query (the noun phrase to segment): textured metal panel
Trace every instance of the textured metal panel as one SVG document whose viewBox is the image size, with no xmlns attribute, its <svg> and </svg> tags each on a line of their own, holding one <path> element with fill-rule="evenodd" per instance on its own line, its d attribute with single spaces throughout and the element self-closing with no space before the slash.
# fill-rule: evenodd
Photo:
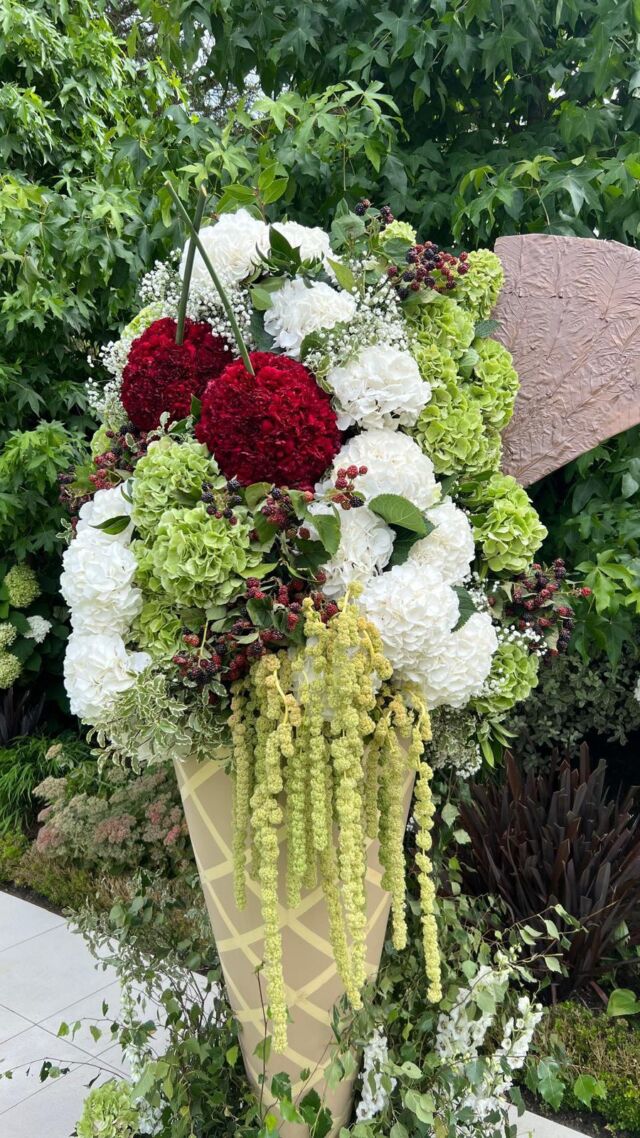
<svg viewBox="0 0 640 1138">
<path fill-rule="evenodd" d="M 504 435 L 503 469 L 527 486 L 598 444 L 640 421 L 640 251 L 616 242 L 538 234 L 499 238 L 494 248 L 505 268 L 506 282 L 494 314 L 502 326 L 497 336 L 512 353 L 521 384 L 514 415 Z"/>
</svg>

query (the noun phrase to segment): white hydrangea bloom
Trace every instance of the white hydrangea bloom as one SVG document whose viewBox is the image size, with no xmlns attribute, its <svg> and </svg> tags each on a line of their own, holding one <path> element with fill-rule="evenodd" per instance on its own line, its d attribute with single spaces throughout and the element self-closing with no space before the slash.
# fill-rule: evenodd
<svg viewBox="0 0 640 1138">
<path fill-rule="evenodd" d="M 80 632 L 74 630 L 68 641 L 64 664 L 65 687 L 69 698 L 71 711 L 89 724 L 97 722 L 105 713 L 118 695 L 134 685 L 138 673 L 151 663 L 151 658 L 144 652 L 129 653 L 121 636 L 112 633 Z"/>
<path fill-rule="evenodd" d="M 131 515 L 132 505 L 124 496 L 123 487 L 120 485 L 112 488 L 97 491 L 93 498 L 82 506 L 79 512 L 76 532 L 78 536 L 88 531 L 111 542 L 116 542 L 122 545 L 128 545 L 131 539 L 133 528 L 132 524 L 116 535 L 109 535 L 100 530 L 93 528 L 113 518 Z"/>
<path fill-rule="evenodd" d="M 365 428 L 412 426 L 431 397 L 431 386 L 422 378 L 416 361 L 410 352 L 382 343 L 364 347 L 358 355 L 343 366 L 334 367 L 327 375 L 327 383 L 334 392 L 339 428 L 344 430 L 356 423 Z"/>
<path fill-rule="evenodd" d="M 307 283 L 297 276 L 294 280 L 288 281 L 272 295 L 271 307 L 265 312 L 264 325 L 266 332 L 273 337 L 276 345 L 294 358 L 299 358 L 301 345 L 305 337 L 312 332 L 332 328 L 339 323 L 350 323 L 356 312 L 356 300 L 350 293 L 334 288 L 323 282 Z"/>
<path fill-rule="evenodd" d="M 332 483 L 337 470 L 352 465 L 367 467 L 367 474 L 358 477 L 355 483 L 355 489 L 364 494 L 367 501 L 383 492 L 404 496 L 421 510 L 426 510 L 439 500 L 441 491 L 436 481 L 433 465 L 414 440 L 404 433 L 384 428 L 363 431 L 345 444 L 334 460 L 332 478 L 322 483 L 318 488 L 321 493 Z"/>
<path fill-rule="evenodd" d="M 396 679 L 415 683 L 422 688 L 426 683 L 432 660 L 442 645 L 446 643 L 459 617 L 459 604 L 457 595 L 441 578 L 436 568 L 406 563 L 395 567 L 370 581 L 359 598 L 359 606 L 380 632 L 385 655 L 393 667 Z"/>
<path fill-rule="evenodd" d="M 260 261 L 260 253 L 267 253 L 269 248 L 269 231 L 267 225 L 242 208 L 234 213 L 224 213 L 215 224 L 206 226 L 200 230 L 199 236 L 209 259 L 223 286 L 232 287 L 238 284 L 252 273 Z M 200 252 L 196 249 L 191 280 L 194 289 L 210 289 L 212 281 Z M 184 273 L 188 247 L 188 242 L 184 249 L 180 266 L 180 276 Z"/>
<path fill-rule="evenodd" d="M 319 259 L 323 261 L 327 270 L 333 275 L 331 268 L 327 264 L 327 258 L 337 259 L 332 250 L 329 235 L 326 231 L 319 227 L 309 227 L 294 221 L 276 222 L 271 227 L 282 234 L 292 247 L 298 249 L 302 260 L 310 260 Z"/>
<path fill-rule="evenodd" d="M 384 1110 L 388 1100 L 388 1096 L 382 1081 L 382 1076 L 389 1057 L 387 1040 L 380 1027 L 376 1027 L 371 1038 L 364 1048 L 362 1078 L 362 1096 L 356 1112 L 357 1122 L 364 1122 L 369 1121 Z M 391 1078 L 390 1082 L 392 1091 L 397 1083 L 395 1078 Z"/>
<path fill-rule="evenodd" d="M 38 615 L 27 617 L 29 627 L 29 632 L 25 633 L 25 637 L 33 640 L 39 644 L 43 642 L 48 634 L 52 626 L 50 621 Z"/>
<path fill-rule="evenodd" d="M 340 545 L 336 553 L 323 567 L 327 577 L 322 591 L 331 598 L 341 597 L 352 582 L 365 584 L 387 565 L 393 550 L 394 532 L 383 520 L 365 507 L 348 510 L 339 509 L 341 531 Z M 327 512 L 316 505 L 311 511 L 317 513 Z"/>
<path fill-rule="evenodd" d="M 492 658 L 498 646 L 497 634 L 488 613 L 474 613 L 463 626 L 449 636 L 429 653 L 421 683 L 424 696 L 430 709 L 442 705 L 456 708 L 463 708 L 473 696 L 480 694 L 491 667 Z"/>
<path fill-rule="evenodd" d="M 60 584 L 62 594 L 71 610 L 71 623 L 75 631 L 102 633 L 125 634 L 142 608 L 142 594 L 133 584 L 137 566 L 136 558 L 131 550 L 103 535 L 99 531 L 87 529 L 75 538 L 63 557 L 63 571 Z"/>
<path fill-rule="evenodd" d="M 466 514 L 448 498 L 426 512 L 427 518 L 436 528 L 425 538 L 414 544 L 408 558 L 409 562 L 436 568 L 445 582 L 452 585 L 461 585 L 468 576 L 475 552 L 475 548 L 472 528 Z"/>
</svg>

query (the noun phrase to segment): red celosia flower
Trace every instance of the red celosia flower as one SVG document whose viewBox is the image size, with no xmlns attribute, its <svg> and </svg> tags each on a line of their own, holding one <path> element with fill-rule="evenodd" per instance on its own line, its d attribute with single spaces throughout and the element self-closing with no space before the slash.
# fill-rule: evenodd
<svg viewBox="0 0 640 1138">
<path fill-rule="evenodd" d="M 176 323 L 169 317 L 153 322 L 132 344 L 123 374 L 121 400 L 131 422 L 140 429 L 147 431 L 158 426 L 162 413 L 168 411 L 172 420 L 180 420 L 190 414 L 192 396 L 201 397 L 209 381 L 220 374 L 232 358 L 226 341 L 213 335 L 209 324 L 185 320 L 184 342 L 180 346 L 175 343 Z"/>
<path fill-rule="evenodd" d="M 341 446 L 341 436 L 329 395 L 320 388 L 307 368 L 290 357 L 254 351 L 250 358 L 256 374 L 251 376 L 240 361 L 230 364 L 219 377 L 209 384 L 203 397 L 201 418 L 196 427 L 196 437 L 206 444 L 227 478 L 236 477 L 244 486 L 259 481 L 292 488 L 310 488 L 320 478 Z"/>
</svg>

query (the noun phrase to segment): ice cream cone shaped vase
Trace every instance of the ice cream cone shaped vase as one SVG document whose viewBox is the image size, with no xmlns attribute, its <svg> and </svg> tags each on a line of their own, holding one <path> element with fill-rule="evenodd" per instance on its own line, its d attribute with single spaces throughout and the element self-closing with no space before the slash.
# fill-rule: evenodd
<svg viewBox="0 0 640 1138">
<path fill-rule="evenodd" d="M 221 763 L 190 760 L 175 763 L 188 826 L 230 1002 L 240 1026 L 240 1040 L 247 1074 L 252 1085 L 259 1092 L 263 1064 L 254 1051 L 265 1035 L 264 1006 L 268 998 L 263 977 L 258 971 L 263 958 L 263 930 L 259 885 L 248 877 L 246 907 L 239 911 L 235 903 L 233 881 L 232 781 Z M 333 1007 L 345 993 L 336 965 L 329 935 L 329 919 L 321 886 L 304 893 L 300 904 L 292 910 L 286 907 L 282 849 L 280 861 L 279 915 L 283 947 L 283 966 L 289 1014 L 288 1047 L 285 1054 L 271 1053 L 265 1068 L 264 1105 L 270 1106 L 268 1094 L 272 1076 L 280 1071 L 290 1074 L 294 1103 L 313 1087 L 333 1115 L 333 1135 L 348 1122 L 352 1111 L 353 1079 L 341 1081 L 336 1090 L 326 1088 L 325 1075 L 335 1040 L 331 1025 Z M 390 909 L 390 896 L 381 886 L 382 871 L 378 858 L 378 843 L 371 841 L 368 847 L 366 881 L 367 905 L 367 966 L 371 976 L 378 972 Z M 279 1132 L 287 1138 L 306 1138 L 308 1128 L 294 1123 L 284 1123 Z M 405 807 L 408 814 L 414 776 L 408 774 L 405 790 Z M 302 1085 L 299 1072 L 309 1070 L 309 1078 Z"/>
</svg>

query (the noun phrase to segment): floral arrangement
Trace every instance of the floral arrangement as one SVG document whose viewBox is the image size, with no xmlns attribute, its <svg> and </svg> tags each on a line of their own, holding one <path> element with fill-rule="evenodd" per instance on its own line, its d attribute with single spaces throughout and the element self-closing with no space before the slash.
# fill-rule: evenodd
<svg viewBox="0 0 640 1138">
<path fill-rule="evenodd" d="M 177 200 L 191 235 L 181 257 L 156 266 L 141 285 L 142 310 L 102 355 L 112 378 L 89 389 L 101 422 L 88 463 L 60 479 L 73 517 L 61 584 L 73 624 L 64 669 L 71 709 L 92 727 L 101 749 L 117 761 L 142 766 L 185 754 L 221 760 L 234 780 L 235 901 L 244 905 L 247 872 L 260 882 L 265 930 L 265 973 L 275 1049 L 285 1047 L 287 1015 L 277 910 L 279 828 L 286 830 L 288 904 L 319 880 L 325 892 L 335 956 L 349 999 L 358 1008 L 365 979 L 365 879 L 367 842 L 379 838 L 396 948 L 406 944 L 404 851 L 405 801 L 412 773 L 416 773 L 415 813 L 426 968 L 433 1002 L 442 996 L 430 851 L 434 809 L 426 754 L 432 709 L 472 709 L 486 748 L 487 728 L 500 742 L 502 716 L 536 684 L 538 661 L 566 647 L 568 584 L 559 562 L 550 575 L 531 561 L 546 533 L 522 488 L 500 472 L 500 431 L 510 419 L 518 386 L 510 355 L 496 340 L 491 315 L 502 281 L 500 261 L 487 249 L 453 256 L 366 201 L 339 208 L 330 234 L 292 221 L 269 223 L 243 208 L 201 228 L 203 196 L 192 224 Z"/>
</svg>

